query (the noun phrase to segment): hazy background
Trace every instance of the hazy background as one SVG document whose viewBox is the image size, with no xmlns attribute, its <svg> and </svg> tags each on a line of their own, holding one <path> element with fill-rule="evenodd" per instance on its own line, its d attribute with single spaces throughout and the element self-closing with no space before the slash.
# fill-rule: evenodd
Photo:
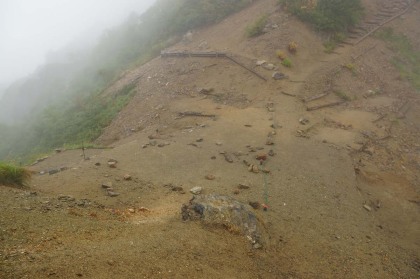
<svg viewBox="0 0 420 279">
<path fill-rule="evenodd" d="M 153 4 L 156 0 L 0 0 L 0 99 L 3 90 L 11 83 L 21 77 L 28 75 L 44 62 L 46 55 L 70 44 L 81 47 L 91 44 L 104 30 L 122 22 L 133 12 L 140 14 Z"/>
</svg>

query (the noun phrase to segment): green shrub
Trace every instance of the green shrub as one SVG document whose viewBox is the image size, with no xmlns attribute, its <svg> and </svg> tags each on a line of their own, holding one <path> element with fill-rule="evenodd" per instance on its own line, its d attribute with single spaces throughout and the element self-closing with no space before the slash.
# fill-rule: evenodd
<svg viewBox="0 0 420 279">
<path fill-rule="evenodd" d="M 363 14 L 363 7 L 360 0 L 320 0 L 316 1 L 310 0 L 279 0 L 279 3 L 285 7 L 292 13 L 299 17 L 300 19 L 309 23 L 319 30 L 333 33 L 338 32 L 345 32 L 351 27 L 357 24 Z"/>
<path fill-rule="evenodd" d="M 267 23 L 268 17 L 267 15 L 262 15 L 254 22 L 246 27 L 246 33 L 247 37 L 255 37 L 261 35 L 263 32 L 263 30 Z"/>
<path fill-rule="evenodd" d="M 25 186 L 31 177 L 31 172 L 24 168 L 15 166 L 10 164 L 2 163 L 0 161 L 0 184 L 8 186 Z"/>
<path fill-rule="evenodd" d="M 281 64 L 284 66 L 289 68 L 292 67 L 292 61 L 291 63 L 290 59 L 286 58 L 282 60 Z"/>
<path fill-rule="evenodd" d="M 385 28 L 375 33 L 375 37 L 387 42 L 388 46 L 395 54 L 390 60 L 394 67 L 399 70 L 401 77 L 409 81 L 417 91 L 420 91 L 420 52 L 415 49 L 409 39 L 405 35 L 396 33 L 394 31 L 392 28 Z"/>
</svg>

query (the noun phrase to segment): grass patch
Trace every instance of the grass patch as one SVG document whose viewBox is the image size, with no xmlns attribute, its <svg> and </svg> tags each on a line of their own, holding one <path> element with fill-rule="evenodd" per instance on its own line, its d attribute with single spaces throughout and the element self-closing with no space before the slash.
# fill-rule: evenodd
<svg viewBox="0 0 420 279">
<path fill-rule="evenodd" d="M 31 176 L 31 172 L 24 168 L 15 166 L 10 164 L 2 163 L 0 161 L 0 184 L 7 186 L 17 186 L 19 187 L 26 186 L 27 182 L 30 180 Z"/>
<path fill-rule="evenodd" d="M 339 90 L 335 90 L 337 91 L 333 91 L 335 92 L 333 93 L 341 99 L 345 101 L 350 101 L 353 99 L 344 92 Z"/>
<path fill-rule="evenodd" d="M 254 22 L 246 27 L 245 33 L 248 38 L 255 37 L 260 35 L 263 34 L 263 29 L 264 29 L 266 25 L 268 20 L 268 16 L 266 15 L 262 15 Z"/>
<path fill-rule="evenodd" d="M 99 145 L 92 143 L 80 143 L 78 144 L 64 144 L 63 148 L 66 150 L 70 150 L 87 149 L 112 149 L 112 148 L 100 145 Z"/>
<path fill-rule="evenodd" d="M 291 68 L 292 67 L 292 63 L 290 59 L 286 58 L 284 58 L 281 63 L 282 65 L 288 68 Z"/>
<path fill-rule="evenodd" d="M 375 37 L 387 42 L 388 46 L 396 55 L 391 58 L 391 62 L 394 66 L 400 73 L 401 77 L 409 81 L 418 92 L 420 91 L 420 52 L 415 50 L 412 45 L 409 39 L 404 35 L 395 33 L 392 28 L 388 27 L 378 31 L 375 33 Z"/>
</svg>

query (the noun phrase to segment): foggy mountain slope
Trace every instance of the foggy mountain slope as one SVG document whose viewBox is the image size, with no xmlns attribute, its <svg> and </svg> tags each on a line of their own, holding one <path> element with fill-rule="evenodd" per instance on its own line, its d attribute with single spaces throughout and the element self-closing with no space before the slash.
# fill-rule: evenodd
<svg viewBox="0 0 420 279">
<path fill-rule="evenodd" d="M 0 238 L 2 246 L 0 261 L 0 277 L 9 278 L 289 278 L 417 278 L 420 270 L 419 216 L 420 186 L 419 172 L 420 98 L 413 82 L 394 63 L 399 58 L 406 62 L 405 70 L 413 66 L 398 50 L 402 41 L 405 53 L 414 54 L 420 45 L 406 38 L 414 38 L 420 23 L 420 1 L 404 15 L 358 45 L 338 45 L 331 54 L 326 52 L 324 35 L 281 8 L 276 0 L 260 0 L 217 23 L 194 29 L 183 41 L 169 44 L 165 51 L 192 52 L 225 52 L 254 73 L 226 58 L 178 57 L 157 57 L 144 64 L 126 70 L 104 90 L 93 96 L 94 101 L 106 103 L 130 96 L 96 141 L 109 149 L 61 150 L 29 167 L 35 174 L 27 190 L 0 186 Z M 181 207 L 192 199 L 190 188 L 201 186 L 201 193 L 226 195 L 256 208 L 251 210 L 262 227 L 265 242 L 260 247 L 230 226 L 181 220 Z M 267 13 L 266 29 L 260 36 L 246 37 L 246 29 Z M 365 0 L 366 20 L 380 9 L 383 1 Z M 291 68 L 283 65 L 278 52 L 291 60 Z M 289 42 L 297 43 L 297 53 L 288 52 Z M 88 115 L 93 118 L 107 110 L 105 106 Z M 274 71 L 287 75 L 284 79 L 273 79 Z"/>
<path fill-rule="evenodd" d="M 16 83 L 7 89 L 0 103 L 0 120 L 3 124 L 15 126 L 13 135 L 7 135 L 10 141 L 0 144 L 0 158 L 24 157 L 27 153 L 42 152 L 67 144 L 78 144 L 93 141 L 128 99 L 129 92 L 115 98 L 105 99 L 99 96 L 104 89 L 115 80 L 126 69 L 145 62 L 159 54 L 161 49 L 175 40 L 188 29 L 216 22 L 229 14 L 251 4 L 250 0 L 239 0 L 228 3 L 221 1 L 186 1 L 180 0 L 174 1 L 160 0 L 143 15 L 133 14 L 121 25 L 105 32 L 98 43 L 93 49 L 81 50 L 73 50 L 65 49 L 52 57 L 48 64 L 41 67 L 31 76 Z M 27 133 L 24 138 L 20 133 Z"/>
</svg>

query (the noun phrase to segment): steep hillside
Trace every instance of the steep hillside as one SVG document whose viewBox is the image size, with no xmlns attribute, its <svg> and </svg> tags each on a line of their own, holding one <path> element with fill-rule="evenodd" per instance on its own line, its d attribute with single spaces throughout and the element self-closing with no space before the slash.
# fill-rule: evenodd
<svg viewBox="0 0 420 279">
<path fill-rule="evenodd" d="M 0 125 L 5 126 L 0 132 L 0 160 L 27 161 L 30 157 L 67 145 L 78 145 L 90 143 L 100 135 L 103 128 L 107 126 L 121 108 L 126 104 L 132 93 L 130 85 L 124 88 L 113 98 L 102 98 L 101 94 L 106 87 L 120 77 L 126 69 L 142 64 L 157 56 L 164 47 L 180 40 L 182 34 L 191 28 L 196 28 L 216 22 L 249 5 L 252 0 L 237 0 L 228 2 L 216 0 L 159 0 L 148 11 L 141 15 L 132 14 L 124 23 L 105 32 L 94 47 L 87 49 L 75 49 L 68 47 L 48 56 L 46 64 L 41 66 L 31 75 L 15 83 L 7 89 L 0 101 Z"/>
<path fill-rule="evenodd" d="M 419 124 L 420 96 L 413 83 L 394 61 L 401 58 L 408 67 L 417 65 L 403 57 L 404 53 L 418 53 L 420 47 L 416 26 L 420 26 L 420 2 L 414 3 L 405 14 L 386 24 L 380 31 L 390 30 L 410 42 L 403 53 L 394 43 L 393 37 L 377 33 L 356 45 L 342 44 L 329 54 L 325 52 L 323 36 L 284 10 L 273 0 L 261 0 L 216 24 L 193 30 L 184 40 L 167 48 L 164 52 L 191 53 L 226 53 L 235 60 L 224 57 L 159 57 L 126 72 L 101 94 L 99 98 L 113 98 L 132 85 L 133 97 L 98 138 L 97 143 L 109 149 L 64 150 L 38 161 L 31 168 L 36 174 L 27 190 L 0 187 L 0 244 L 0 277 L 9 278 L 297 278 L 417 278 L 420 272 L 419 214 L 420 188 Z M 182 221 L 180 208 L 192 198 L 189 189 L 202 186 L 202 193 L 228 195 L 246 204 L 261 205 L 252 211 L 262 228 L 264 239 L 262 247 L 251 244 L 247 238 L 229 227 L 205 225 L 201 222 Z M 262 16 L 267 14 L 267 23 L 262 36 L 247 38 L 245 29 Z M 383 7 L 383 1 L 365 0 L 366 20 Z M 282 66 L 277 50 L 283 51 L 292 62 L 292 68 Z M 293 55 L 287 49 L 290 42 L 298 43 L 297 52 Z M 278 80 L 271 77 L 276 70 L 288 77 Z"/>
</svg>

